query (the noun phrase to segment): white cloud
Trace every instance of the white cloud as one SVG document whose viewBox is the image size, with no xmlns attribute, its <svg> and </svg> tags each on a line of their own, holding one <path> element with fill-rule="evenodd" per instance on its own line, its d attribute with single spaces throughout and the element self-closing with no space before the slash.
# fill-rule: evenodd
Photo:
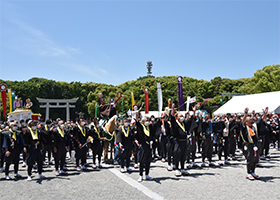
<svg viewBox="0 0 280 200">
<path fill-rule="evenodd" d="M 108 73 L 105 69 L 98 68 L 96 67 L 91 67 L 84 65 L 78 64 L 76 65 L 72 65 L 71 67 L 75 70 L 79 72 L 82 72 L 90 76 L 98 78 L 101 78 Z"/>
<path fill-rule="evenodd" d="M 15 35 L 13 35 L 12 43 L 11 47 L 18 50 L 28 54 L 35 55 L 51 57 L 68 56 L 68 57 L 72 55 L 73 53 L 77 53 L 79 49 L 73 47 L 65 46 L 60 45 L 53 40 L 46 34 L 42 31 L 31 26 L 24 22 L 17 20 L 10 20 L 10 22 L 16 26 L 11 28 L 17 31 Z"/>
</svg>

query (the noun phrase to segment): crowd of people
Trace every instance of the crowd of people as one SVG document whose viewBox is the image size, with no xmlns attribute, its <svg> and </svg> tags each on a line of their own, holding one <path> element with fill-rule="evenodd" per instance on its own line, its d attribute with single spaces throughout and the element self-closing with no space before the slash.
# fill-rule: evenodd
<svg viewBox="0 0 280 200">
<path fill-rule="evenodd" d="M 228 114 L 212 118 L 208 113 L 203 118 L 201 113 L 197 114 L 197 107 L 193 106 L 193 111 L 184 115 L 176 111 L 174 103 L 168 112 L 161 113 L 161 118 L 141 116 L 137 106 L 134 115 L 116 117 L 105 105 L 106 112 L 112 114 L 89 120 L 78 118 L 74 121 L 64 121 L 60 119 L 54 120 L 48 119 L 44 122 L 29 119 L 16 121 L 1 122 L 0 140 L 1 148 L 1 159 L 0 168 L 5 174 L 5 179 L 10 180 L 10 165 L 14 165 L 14 178 L 22 178 L 18 172 L 21 158 L 23 162 L 22 167 L 27 167 L 28 181 L 32 181 L 32 171 L 36 168 L 40 178 L 44 179 L 43 170 L 43 165 L 52 165 L 54 159 L 55 175 L 67 175 L 67 168 L 66 157 L 75 162 L 76 170 L 80 172 L 88 169 L 89 151 L 92 155 L 92 168 L 102 168 L 102 157 L 104 162 L 109 160 L 108 152 L 114 152 L 112 164 L 119 165 L 122 173 L 133 171 L 132 165 L 134 169 L 139 168 L 139 182 L 154 179 L 149 175 L 151 159 L 158 159 L 165 163 L 168 171 L 174 171 L 176 176 L 188 175 L 188 169 L 192 168 L 219 165 L 231 165 L 231 161 L 237 160 L 236 151 L 242 152 L 247 161 L 247 179 L 252 180 L 261 178 L 255 172 L 255 167 L 261 167 L 259 160 L 264 160 L 270 157 L 269 149 L 271 145 L 280 151 L 279 117 L 275 115 L 269 117 L 267 107 L 260 113 L 251 112 L 246 108 L 243 116 Z M 201 166 L 197 166 L 196 162 L 199 152 L 203 160 Z M 215 152 L 218 156 L 218 164 L 213 162 L 212 158 Z M 105 128 L 109 122 L 113 122 L 113 127 L 111 131 Z M 112 116 L 115 120 L 111 121 Z M 130 164 L 132 159 L 134 163 Z"/>
</svg>

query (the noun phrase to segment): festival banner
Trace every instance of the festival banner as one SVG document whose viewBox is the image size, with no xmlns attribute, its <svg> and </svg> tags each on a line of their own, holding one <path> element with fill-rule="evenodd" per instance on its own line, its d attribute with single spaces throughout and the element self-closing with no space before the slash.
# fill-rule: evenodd
<svg viewBox="0 0 280 200">
<path fill-rule="evenodd" d="M 132 101 L 131 99 L 132 107 L 132 111 L 134 108 L 135 103 L 134 96 L 133 92 L 132 91 L 131 93 L 131 97 Z"/>
<path fill-rule="evenodd" d="M 184 104 L 183 98 L 182 83 L 182 77 L 180 76 L 177 77 L 178 83 L 178 94 L 179 106 L 180 106 L 179 110 L 181 111 L 185 110 L 184 109 L 183 103 Z"/>
<path fill-rule="evenodd" d="M 149 112 L 149 101 L 148 92 L 148 88 L 146 87 L 144 88 L 145 92 L 145 114 L 148 114 Z"/>
<path fill-rule="evenodd" d="M 121 102 L 122 110 L 122 115 L 126 114 L 124 112 L 124 106 L 123 108 L 124 101 Z"/>
<path fill-rule="evenodd" d="M 223 105 L 223 101 L 221 97 L 220 100 L 221 105 Z"/>
<path fill-rule="evenodd" d="M 8 96 L 9 100 L 10 112 L 11 114 L 12 110 L 12 93 L 11 88 L 8 88 L 7 91 Z"/>
<path fill-rule="evenodd" d="M 15 93 L 16 92 L 12 91 L 12 102 L 16 101 L 15 100 Z M 12 103 L 12 111 L 14 111 L 15 110 L 14 103 Z"/>
<path fill-rule="evenodd" d="M 162 95 L 161 84 L 159 83 L 157 83 L 157 87 L 158 101 L 158 106 L 159 112 L 162 111 L 163 103 Z"/>
<path fill-rule="evenodd" d="M 3 109 L 3 116 L 6 116 L 6 86 L 7 85 L 3 84 L 0 86 L 1 90 L 2 101 Z"/>
<path fill-rule="evenodd" d="M 95 120 L 97 117 L 97 103 L 95 103 Z"/>
</svg>

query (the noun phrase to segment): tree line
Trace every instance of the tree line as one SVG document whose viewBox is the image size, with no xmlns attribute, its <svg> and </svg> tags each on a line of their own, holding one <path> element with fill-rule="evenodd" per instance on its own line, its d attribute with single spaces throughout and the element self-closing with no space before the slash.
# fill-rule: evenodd
<svg viewBox="0 0 280 200">
<path fill-rule="evenodd" d="M 0 84 L 6 84 L 7 88 L 11 88 L 14 93 L 23 100 L 30 98 L 33 103 L 32 111 L 35 113 L 41 113 L 44 118 L 45 113 L 45 109 L 41 109 L 36 97 L 54 99 L 70 99 L 79 97 L 75 109 L 71 109 L 71 117 L 74 118 L 78 112 L 85 113 L 86 118 L 94 117 L 95 113 L 95 104 L 99 102 L 98 93 L 102 92 L 106 101 L 109 102 L 119 91 L 125 98 L 123 104 L 119 104 L 117 108 L 118 112 L 126 111 L 132 109 L 131 100 L 131 92 L 133 92 L 136 103 L 140 104 L 145 101 L 144 87 L 148 87 L 149 91 L 149 110 L 158 110 L 157 87 L 156 83 L 160 81 L 161 85 L 163 98 L 163 107 L 167 107 L 169 97 L 178 106 L 178 85 L 176 76 L 153 77 L 141 77 L 136 80 L 128 81 L 116 86 L 112 85 L 90 82 L 85 83 L 77 82 L 65 82 L 50 80 L 42 78 L 32 78 L 27 81 L 16 81 L 0 80 Z M 197 102 L 201 102 L 206 98 L 214 98 L 205 103 L 206 107 L 210 107 L 215 109 L 221 106 L 221 102 L 225 103 L 232 97 L 229 95 L 220 95 L 220 93 L 245 93 L 249 94 L 276 91 L 280 91 L 280 64 L 275 65 L 270 65 L 257 70 L 251 78 L 232 79 L 222 78 L 218 76 L 209 81 L 196 79 L 188 77 L 182 77 L 183 93 L 184 100 L 187 100 L 187 96 L 197 97 Z M 65 119 L 65 109 L 50 109 L 50 116 L 54 119 L 58 117 Z M 7 98 L 7 106 L 9 106 L 9 102 Z M 3 108 L 1 107 L 1 113 Z M 1 117 L 3 121 L 3 115 Z"/>
</svg>

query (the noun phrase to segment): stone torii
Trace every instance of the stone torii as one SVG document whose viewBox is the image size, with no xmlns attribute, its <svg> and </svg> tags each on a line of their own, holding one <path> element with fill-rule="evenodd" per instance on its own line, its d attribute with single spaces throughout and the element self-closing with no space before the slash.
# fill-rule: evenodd
<svg viewBox="0 0 280 200">
<path fill-rule="evenodd" d="M 66 120 L 69 120 L 70 118 L 70 108 L 75 108 L 75 105 L 71 105 L 70 103 L 76 103 L 76 101 L 80 98 L 70 99 L 45 99 L 36 97 L 39 103 L 44 103 L 44 105 L 40 105 L 40 108 L 46 108 L 46 113 L 45 120 L 49 119 L 49 108 L 66 108 Z"/>
</svg>

